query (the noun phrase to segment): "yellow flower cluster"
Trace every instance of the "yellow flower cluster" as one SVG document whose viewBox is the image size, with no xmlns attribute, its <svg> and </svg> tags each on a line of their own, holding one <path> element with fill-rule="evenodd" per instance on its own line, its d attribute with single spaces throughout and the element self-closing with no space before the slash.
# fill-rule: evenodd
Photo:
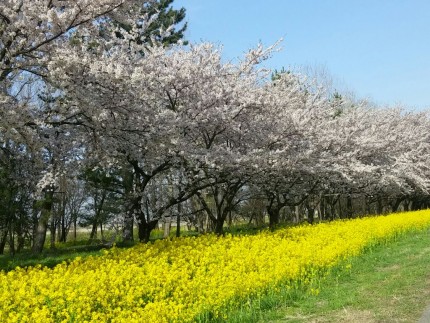
<svg viewBox="0 0 430 323">
<path fill-rule="evenodd" d="M 152 244 L 144 244 L 125 250 L 113 248 L 100 257 L 78 258 L 68 264 L 64 263 L 51 269 L 36 267 L 25 269 L 17 268 L 13 271 L 0 273 L 0 322 L 181 322 L 192 321 L 199 314 L 210 311 L 215 315 L 223 315 L 225 309 L 233 307 L 250 295 L 257 295 L 269 287 L 283 284 L 293 288 L 298 285 L 309 282 L 312 278 L 344 259 L 358 254 L 365 248 L 407 231 L 430 227 L 430 210 L 384 216 L 326 223 L 311 226 L 306 225 L 270 232 L 266 231 L 253 235 L 219 237 L 211 235 L 157 241 Z"/>
</svg>

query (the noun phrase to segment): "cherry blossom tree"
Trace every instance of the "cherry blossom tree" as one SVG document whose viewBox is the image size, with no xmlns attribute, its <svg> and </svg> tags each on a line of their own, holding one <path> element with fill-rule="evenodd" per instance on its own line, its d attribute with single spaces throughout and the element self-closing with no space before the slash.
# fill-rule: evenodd
<svg viewBox="0 0 430 323">
<path fill-rule="evenodd" d="M 244 164 L 248 157 L 244 152 L 251 152 L 259 138 L 256 126 L 260 128 L 261 124 L 256 121 L 264 110 L 261 101 L 264 90 L 259 84 L 268 74 L 253 67 L 267 56 L 272 49 L 264 50 L 261 46 L 250 52 L 239 65 L 222 63 L 220 51 L 208 44 L 193 46 L 188 50 L 177 48 L 167 50 L 162 47 L 153 47 L 142 58 L 140 54 L 143 49 L 136 44 L 123 48 L 118 47 L 101 50 L 97 53 L 86 51 L 72 46 L 68 51 L 67 62 L 64 58 L 64 48 L 52 61 L 50 67 L 51 77 L 59 82 L 69 98 L 66 108 L 74 110 L 68 120 L 91 130 L 97 140 L 92 141 L 91 155 L 107 165 L 120 165 L 125 162 L 132 168 L 136 179 L 134 191 L 128 203 L 129 216 L 136 215 L 142 232 L 141 239 L 146 241 L 149 237 L 146 229 L 159 219 L 168 208 L 187 199 L 200 189 L 212 184 L 215 177 L 206 176 L 210 170 L 220 170 Z M 159 205 L 151 211 L 145 206 L 146 190 L 157 177 L 159 182 L 172 171 L 179 172 L 184 175 L 178 185 L 177 195 L 164 203 L 159 198 Z"/>
<path fill-rule="evenodd" d="M 11 142 L 17 158 L 23 151 L 34 165 L 28 166 L 29 180 L 34 183 L 34 195 L 39 194 L 40 204 L 33 251 L 42 251 L 58 180 L 73 166 L 115 174 L 120 183 L 125 215 L 125 240 L 130 238 L 134 218 L 138 223 L 140 240 L 148 241 L 150 232 L 173 206 L 182 205 L 192 197 L 199 202 L 220 234 L 227 215 L 254 191 L 264 193 L 271 227 L 276 227 L 283 207 L 307 204 L 309 222 L 313 221 L 313 212 L 326 193 L 345 196 L 349 208 L 352 194 L 390 198 L 393 210 L 407 197 L 428 197 L 429 181 L 429 136 L 427 132 L 429 121 L 427 113 L 409 113 L 400 109 L 372 107 L 369 103 L 349 100 L 332 94 L 313 81 L 292 73 L 284 72 L 271 79 L 270 72 L 258 66 L 277 48 L 277 44 L 266 49 L 259 45 L 235 63 L 223 61 L 221 49 L 210 44 L 174 45 L 168 48 L 163 43 L 175 29 L 162 24 L 147 47 L 149 29 L 154 27 L 156 1 L 132 0 L 17 1 L 7 0 L 0 10 L 0 141 L 3 152 Z M 209 205 L 208 198 L 212 198 L 215 208 Z"/>
<path fill-rule="evenodd" d="M 48 65 L 52 59 L 51 54 L 64 46 L 78 46 L 85 44 L 88 51 L 104 42 L 112 44 L 126 43 L 130 37 L 139 37 L 139 33 L 156 18 L 156 14 L 149 14 L 142 9 L 155 3 L 154 1 L 106 0 L 96 2 L 83 0 L 73 1 L 10 1 L 3 2 L 0 11 L 0 115 L 1 119 L 0 130 L 5 141 L 9 140 L 18 145 L 23 145 L 34 163 L 28 180 L 37 183 L 38 191 L 34 193 L 35 198 L 41 198 L 41 210 L 34 239 L 33 250 L 38 253 L 42 250 L 46 232 L 47 222 L 51 215 L 52 205 L 56 187 L 55 181 L 59 176 L 65 163 L 76 157 L 76 150 L 82 148 L 79 143 L 82 136 L 67 118 L 71 115 L 62 109 L 63 90 L 58 84 L 50 83 Z M 127 37 L 116 37 L 106 38 L 107 31 L 113 35 L 120 30 L 122 26 L 129 26 Z M 77 153 L 82 155 L 82 150 Z"/>
</svg>

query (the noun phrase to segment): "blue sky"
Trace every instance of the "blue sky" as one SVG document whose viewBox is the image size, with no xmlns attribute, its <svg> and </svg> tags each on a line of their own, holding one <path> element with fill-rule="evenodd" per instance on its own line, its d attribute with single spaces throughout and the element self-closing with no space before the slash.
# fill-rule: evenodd
<svg viewBox="0 0 430 323">
<path fill-rule="evenodd" d="M 336 81 L 339 88 L 346 88 L 354 92 L 358 98 L 369 98 L 380 105 L 400 103 L 409 108 L 430 108 L 430 0 L 416 0 L 276 0 L 255 1 L 251 0 L 175 0 L 174 7 L 185 7 L 187 11 L 188 30 L 185 37 L 192 42 L 208 41 L 223 45 L 225 58 L 230 60 L 240 56 L 260 41 L 265 45 L 271 45 L 279 39 L 284 38 L 281 52 L 275 54 L 265 65 L 271 68 L 296 68 L 302 66 L 309 66 L 315 70 L 327 70 Z"/>
</svg>

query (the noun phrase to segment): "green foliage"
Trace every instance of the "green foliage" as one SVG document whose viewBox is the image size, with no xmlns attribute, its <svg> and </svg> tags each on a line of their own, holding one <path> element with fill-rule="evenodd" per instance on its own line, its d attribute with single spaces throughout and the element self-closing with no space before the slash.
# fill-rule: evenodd
<svg viewBox="0 0 430 323">
<path fill-rule="evenodd" d="M 122 211 L 122 206 L 123 202 L 122 197 L 123 193 L 122 182 L 118 172 L 115 171 L 97 168 L 98 169 L 86 169 L 81 177 L 86 183 L 89 199 L 86 208 L 86 212 L 80 216 L 80 224 L 83 226 L 93 225 L 93 230 L 97 228 L 98 225 L 107 223 L 112 217 L 118 214 Z"/>
<path fill-rule="evenodd" d="M 12 253 L 23 248 L 25 243 L 29 243 L 28 232 L 32 224 L 30 218 L 25 215 L 29 212 L 31 202 L 30 191 L 28 185 L 19 185 L 15 179 L 19 176 L 26 176 L 21 165 L 19 159 L 13 157 L 8 148 L 13 149 L 10 147 L 4 147 L 0 152 L 0 254 L 4 252 L 6 241 L 9 245 Z M 15 245 L 17 239 L 10 239 L 11 236 L 17 238 L 19 244 Z"/>
<path fill-rule="evenodd" d="M 187 27 L 187 23 L 185 23 L 178 29 L 173 28 L 171 35 L 167 37 L 161 37 L 159 30 L 160 28 L 166 30 L 169 26 L 173 25 L 177 25 L 181 23 L 185 17 L 185 12 L 187 11 L 183 7 L 178 10 L 173 9 L 171 6 L 174 0 L 160 0 L 153 3 L 145 10 L 150 16 L 158 13 L 158 17 L 147 29 L 143 34 L 143 42 L 151 42 L 151 37 L 155 37 L 159 42 L 167 46 L 168 45 L 176 43 L 184 38 L 184 33 Z M 185 44 L 188 42 L 184 42 Z"/>
<path fill-rule="evenodd" d="M 283 66 L 279 72 L 276 68 L 274 71 L 273 70 L 271 77 L 272 81 L 275 81 L 280 79 L 283 74 L 289 74 L 292 72 L 288 70 L 287 69 L 286 71 L 284 67 Z"/>
<path fill-rule="evenodd" d="M 176 43 L 184 38 L 184 33 L 187 27 L 187 23 L 185 23 L 179 27 L 177 26 L 184 20 L 186 11 L 183 7 L 178 10 L 175 9 L 171 6 L 174 0 L 159 0 L 148 4 L 148 5 L 140 10 L 142 15 L 146 14 L 150 17 L 157 15 L 157 18 L 143 30 L 135 41 L 139 44 L 147 44 L 152 45 L 154 39 L 158 43 L 168 46 Z M 123 37 L 123 32 L 130 32 L 131 27 L 119 22 L 115 22 L 124 31 L 117 31 L 115 35 L 119 38 Z M 160 30 L 166 31 L 170 26 L 174 26 L 169 36 L 165 36 L 160 33 Z M 187 44 L 186 40 L 183 44 Z"/>
<path fill-rule="evenodd" d="M 332 96 L 331 101 L 332 106 L 335 108 L 335 111 L 333 115 L 333 119 L 334 119 L 341 116 L 344 112 L 342 105 L 343 101 L 343 97 L 342 96 L 339 92 L 335 91 Z"/>
</svg>

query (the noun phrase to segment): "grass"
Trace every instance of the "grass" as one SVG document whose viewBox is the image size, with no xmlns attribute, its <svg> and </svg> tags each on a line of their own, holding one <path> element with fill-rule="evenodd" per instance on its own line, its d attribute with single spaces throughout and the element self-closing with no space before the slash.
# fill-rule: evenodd
<svg viewBox="0 0 430 323">
<path fill-rule="evenodd" d="M 105 230 L 105 241 L 98 239 L 89 240 L 90 232 L 78 232 L 76 240 L 70 240 L 66 242 L 56 242 L 54 249 L 50 248 L 49 233 L 47 235 L 45 243 L 45 248 L 41 254 L 34 254 L 28 249 L 14 255 L 9 254 L 7 249 L 5 254 L 0 255 L 0 270 L 8 271 L 13 270 L 17 267 L 23 267 L 34 266 L 39 264 L 51 268 L 65 261 L 69 261 L 77 257 L 97 256 L 102 254 L 100 250 L 107 248 L 106 241 L 109 241 L 113 234 L 110 230 Z M 135 240 L 132 242 L 121 242 L 119 236 L 116 240 L 116 246 L 120 248 L 125 248 L 134 246 L 137 242 L 137 229 L 134 233 Z M 152 241 L 163 238 L 163 230 L 157 229 L 151 232 L 150 240 Z M 193 231 L 187 231 L 184 226 L 181 230 L 181 236 L 189 236 L 199 234 Z M 174 237 L 177 231 L 173 230 L 170 233 L 170 237 Z"/>
<path fill-rule="evenodd" d="M 421 316 L 423 311 L 429 303 L 430 295 L 430 230 L 425 231 L 409 233 L 398 238 L 394 241 L 376 246 L 359 256 L 349 260 L 333 269 L 325 279 L 317 282 L 306 290 L 302 289 L 291 291 L 286 290 L 270 291 L 258 299 L 252 299 L 240 309 L 228 313 L 228 322 L 312 322 L 316 323 L 331 322 L 355 322 L 359 323 L 382 322 L 416 322 Z"/>
<path fill-rule="evenodd" d="M 89 232 L 78 232 L 76 240 L 70 240 L 66 242 L 56 242 L 55 248 L 50 248 L 50 237 L 48 232 L 45 242 L 45 246 L 43 252 L 40 254 L 33 254 L 30 249 L 25 249 L 22 251 L 13 255 L 9 254 L 7 248 L 5 254 L 0 255 L 0 270 L 9 271 L 14 269 L 17 267 L 23 267 L 34 266 L 39 264 L 51 268 L 64 261 L 69 261 L 77 257 L 97 256 L 102 254 L 99 250 L 106 248 L 106 244 L 99 239 L 89 240 Z M 107 231 L 107 241 L 113 233 Z"/>
<path fill-rule="evenodd" d="M 60 263 L 71 260 L 77 257 L 97 256 L 102 254 L 100 251 L 103 247 L 99 245 L 85 245 L 83 246 L 77 246 L 73 248 L 50 249 L 46 249 L 40 254 L 34 254 L 30 251 L 26 251 L 13 255 L 0 255 L 0 270 L 9 271 L 14 269 L 19 266 L 20 267 L 34 266 L 40 264 L 51 268 Z"/>
</svg>

